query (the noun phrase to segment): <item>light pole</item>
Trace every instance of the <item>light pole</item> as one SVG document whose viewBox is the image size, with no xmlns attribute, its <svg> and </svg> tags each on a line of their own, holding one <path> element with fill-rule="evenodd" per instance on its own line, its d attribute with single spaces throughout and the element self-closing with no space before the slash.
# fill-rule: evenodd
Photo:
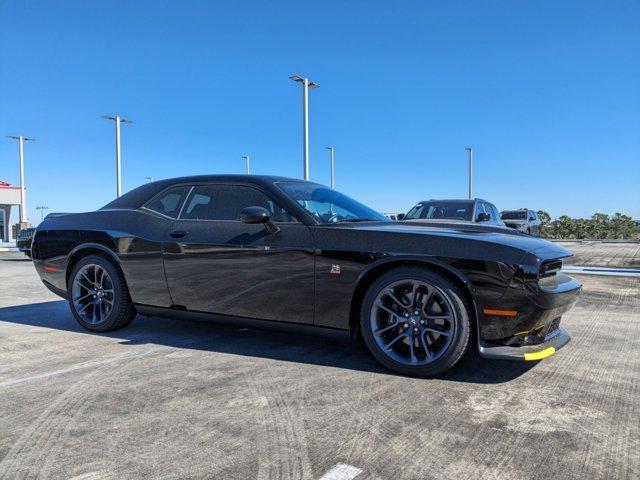
<svg viewBox="0 0 640 480">
<path fill-rule="evenodd" d="M 148 176 L 144 178 L 149 181 L 148 182 L 148 183 L 152 183 L 154 179 L 152 178 L 154 177 Z"/>
<path fill-rule="evenodd" d="M 304 180 L 309 180 L 309 133 L 308 110 L 308 88 L 318 88 L 319 85 L 311 81 L 308 78 L 295 75 L 290 77 L 290 79 L 303 85 L 303 176 Z"/>
<path fill-rule="evenodd" d="M 108 120 L 112 120 L 115 122 L 116 150 L 116 189 L 117 197 L 120 197 L 122 193 L 121 180 L 121 153 L 120 130 L 120 124 L 129 124 L 133 123 L 131 120 L 125 119 L 119 116 L 112 116 L 104 115 L 101 117 Z"/>
<path fill-rule="evenodd" d="M 41 212 L 41 221 L 44 220 L 44 216 L 45 216 L 44 212 L 49 210 L 49 207 L 47 206 L 39 205 L 41 206 L 36 206 L 36 210 L 40 210 Z"/>
<path fill-rule="evenodd" d="M 24 141 L 35 141 L 35 138 L 29 138 L 21 135 L 19 136 L 7 136 L 7 138 L 18 140 L 19 146 L 19 161 L 20 183 L 20 206 L 19 210 L 20 218 L 20 223 L 22 227 L 22 224 L 27 222 L 27 212 L 26 197 L 24 175 Z"/>
<path fill-rule="evenodd" d="M 468 153 L 468 198 L 471 199 L 473 198 L 473 150 L 471 147 L 467 147 L 466 150 Z"/>
<path fill-rule="evenodd" d="M 331 188 L 334 189 L 335 187 L 335 175 L 334 154 L 334 147 L 330 146 L 327 146 L 329 147 L 325 147 L 329 150 L 330 154 L 330 164 Z"/>
<path fill-rule="evenodd" d="M 244 156 L 240 157 L 243 158 L 245 160 L 246 166 L 246 174 L 249 175 L 250 173 L 250 156 L 246 155 L 248 156 Z"/>
</svg>

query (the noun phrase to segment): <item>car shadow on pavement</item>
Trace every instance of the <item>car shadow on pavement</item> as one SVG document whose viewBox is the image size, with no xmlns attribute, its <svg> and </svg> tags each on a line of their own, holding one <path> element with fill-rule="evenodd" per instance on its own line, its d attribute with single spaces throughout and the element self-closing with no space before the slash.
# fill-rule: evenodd
<svg viewBox="0 0 640 480">
<path fill-rule="evenodd" d="M 125 345 L 155 345 L 273 359 L 283 361 L 334 367 L 397 376 L 379 365 L 368 352 L 364 344 L 352 342 L 344 332 L 321 329 L 311 329 L 314 333 L 296 333 L 244 328 L 209 322 L 178 320 L 155 317 L 148 318 L 138 315 L 132 324 L 120 330 L 103 334 L 89 332 L 76 323 L 65 300 L 53 301 L 0 308 L 0 330 L 5 322 L 60 330 L 89 335 L 102 336 L 118 339 Z M 436 378 L 440 380 L 469 383 L 492 384 L 508 382 L 517 378 L 532 368 L 536 364 L 482 359 L 473 348 L 469 353 L 454 368 Z"/>
</svg>

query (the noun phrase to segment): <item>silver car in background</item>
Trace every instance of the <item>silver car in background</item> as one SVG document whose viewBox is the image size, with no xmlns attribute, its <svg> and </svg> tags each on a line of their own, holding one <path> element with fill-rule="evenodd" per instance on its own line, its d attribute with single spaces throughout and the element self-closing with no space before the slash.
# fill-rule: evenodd
<svg viewBox="0 0 640 480">
<path fill-rule="evenodd" d="M 507 226 L 518 230 L 518 231 L 539 237 L 541 234 L 541 227 L 542 223 L 537 213 L 533 210 L 523 208 L 518 210 L 508 210 L 500 212 L 502 220 Z"/>
</svg>

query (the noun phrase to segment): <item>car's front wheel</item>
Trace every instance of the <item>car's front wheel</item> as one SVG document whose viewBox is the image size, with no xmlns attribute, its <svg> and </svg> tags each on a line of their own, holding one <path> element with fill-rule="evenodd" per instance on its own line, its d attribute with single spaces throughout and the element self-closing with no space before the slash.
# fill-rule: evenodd
<svg viewBox="0 0 640 480">
<path fill-rule="evenodd" d="M 72 313 L 79 324 L 89 330 L 97 332 L 104 332 L 121 328 L 130 323 L 135 316 L 136 312 L 130 297 L 122 271 L 106 256 L 96 254 L 84 257 L 75 266 L 70 274 L 67 290 L 68 300 Z"/>
<path fill-rule="evenodd" d="M 417 376 L 433 376 L 448 370 L 460 360 L 466 351 L 471 331 L 470 310 L 462 292 L 450 279 L 433 270 L 416 267 L 400 267 L 392 270 L 379 277 L 370 287 L 364 297 L 361 310 L 360 325 L 363 338 L 368 348 L 377 360 L 389 369 L 403 374 Z"/>
</svg>

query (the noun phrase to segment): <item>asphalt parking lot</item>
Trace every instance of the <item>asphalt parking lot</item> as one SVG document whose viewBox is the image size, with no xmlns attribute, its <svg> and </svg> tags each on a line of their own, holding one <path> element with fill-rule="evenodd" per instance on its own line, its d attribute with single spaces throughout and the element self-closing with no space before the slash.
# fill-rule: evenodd
<svg viewBox="0 0 640 480">
<path fill-rule="evenodd" d="M 90 334 L 76 325 L 65 302 L 45 290 L 28 260 L 19 253 L 1 253 L 0 266 L 0 478 L 56 478 L 97 479 L 135 478 L 318 479 L 340 463 L 362 470 L 356 479 L 530 479 L 534 478 L 591 479 L 640 478 L 640 278 L 583 276 L 584 292 L 576 307 L 562 320 L 574 340 L 554 356 L 537 364 L 482 360 L 473 354 L 441 378 L 428 380 L 405 378 L 385 371 L 359 346 L 340 336 L 285 334 L 139 316 L 129 328 L 107 335 Z"/>
</svg>

